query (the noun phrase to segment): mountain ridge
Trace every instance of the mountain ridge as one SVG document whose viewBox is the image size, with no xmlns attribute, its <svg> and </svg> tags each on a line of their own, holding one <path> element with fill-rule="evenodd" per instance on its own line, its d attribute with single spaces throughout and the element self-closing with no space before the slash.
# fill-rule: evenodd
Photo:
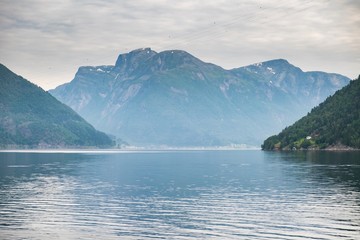
<svg viewBox="0 0 360 240">
<path fill-rule="evenodd" d="M 264 137 L 271 134 L 273 130 L 281 129 L 284 125 L 296 120 L 300 113 L 305 113 L 327 96 L 348 83 L 351 79 L 341 76 L 332 77 L 339 81 L 339 85 L 332 83 L 325 85 L 330 81 L 320 74 L 313 77 L 282 59 L 277 60 L 289 69 L 287 71 L 277 66 L 265 62 L 228 70 L 214 64 L 205 62 L 182 50 L 169 50 L 158 53 L 147 47 L 119 55 L 115 65 L 80 68 L 71 82 L 48 91 L 58 99 L 71 107 L 100 130 L 118 135 L 130 143 L 136 145 L 208 146 L 238 144 L 260 145 Z M 302 93 L 290 92 L 292 86 L 303 89 Z M 313 84 L 301 84 L 300 78 Z M 307 96 L 308 100 L 302 100 Z"/>
</svg>

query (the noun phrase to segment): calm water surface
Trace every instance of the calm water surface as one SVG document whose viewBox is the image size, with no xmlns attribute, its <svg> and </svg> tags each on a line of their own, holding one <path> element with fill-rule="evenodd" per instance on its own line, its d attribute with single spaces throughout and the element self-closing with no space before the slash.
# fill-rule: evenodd
<svg viewBox="0 0 360 240">
<path fill-rule="evenodd" d="M 360 152 L 313 152 L 287 153 L 252 151 L 180 151 L 164 152 L 139 152 L 105 153 L 98 152 L 78 153 L 0 153 L 0 239 L 214 239 L 360 239 Z"/>
</svg>

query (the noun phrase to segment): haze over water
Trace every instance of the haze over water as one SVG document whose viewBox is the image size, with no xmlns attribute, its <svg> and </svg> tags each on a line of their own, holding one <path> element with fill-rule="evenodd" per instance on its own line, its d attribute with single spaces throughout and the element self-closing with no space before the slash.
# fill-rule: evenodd
<svg viewBox="0 0 360 240">
<path fill-rule="evenodd" d="M 303 152 L 287 153 L 251 151 L 154 151 L 152 152 L 120 152 L 44 153 L 0 152 L 0 239 L 262 239 L 360 239 L 360 152 Z"/>
</svg>

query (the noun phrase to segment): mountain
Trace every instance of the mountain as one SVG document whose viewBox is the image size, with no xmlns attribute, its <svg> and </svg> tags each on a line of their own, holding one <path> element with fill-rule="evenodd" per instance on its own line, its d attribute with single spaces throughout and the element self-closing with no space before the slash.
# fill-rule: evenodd
<svg viewBox="0 0 360 240">
<path fill-rule="evenodd" d="M 357 80 L 351 81 L 350 84 L 339 90 L 332 96 L 328 97 L 325 101 L 315 108 L 306 116 L 302 118 L 291 126 L 284 129 L 280 134 L 272 136 L 265 140 L 262 149 L 266 150 L 283 149 L 287 150 L 294 149 L 322 149 L 337 146 L 344 147 L 348 147 L 360 149 L 360 75 Z"/>
<path fill-rule="evenodd" d="M 259 63 L 233 70 L 235 73 L 244 74 L 244 70 L 248 71 L 255 75 L 257 78 L 269 83 L 283 92 L 297 99 L 306 99 L 306 105 L 310 104 L 316 106 L 327 97 L 346 84 L 351 80 L 338 74 L 331 74 L 323 72 L 304 72 L 299 68 L 292 65 L 283 59 L 282 59 L 268 61 L 263 63 Z"/>
<path fill-rule="evenodd" d="M 73 80 L 50 91 L 52 95 L 72 108 L 97 128 L 121 137 L 131 144 L 146 146 L 152 145 L 183 146 L 219 146 L 237 144 L 260 145 L 264 138 L 273 134 L 294 121 L 328 96 L 348 83 L 351 80 L 340 75 L 317 72 L 304 73 L 298 68 L 281 59 L 230 70 L 226 70 L 216 65 L 204 62 L 184 51 L 171 50 L 158 53 L 147 47 L 119 55 L 114 66 L 80 67 Z"/>
<path fill-rule="evenodd" d="M 39 87 L 12 72 L 0 63 L 0 148 L 27 147 L 68 147 L 91 146 L 103 147 L 112 145 L 112 140 L 105 134 L 96 130 L 88 123 L 69 107 L 61 103 L 50 94 L 46 92 Z"/>
</svg>

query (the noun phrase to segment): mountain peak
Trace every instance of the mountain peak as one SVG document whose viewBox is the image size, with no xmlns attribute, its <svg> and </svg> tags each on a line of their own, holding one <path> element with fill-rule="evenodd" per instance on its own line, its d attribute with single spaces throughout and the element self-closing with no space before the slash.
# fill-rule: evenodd
<svg viewBox="0 0 360 240">
<path fill-rule="evenodd" d="M 166 50 L 159 53 L 162 54 L 174 54 L 182 56 L 190 56 L 188 55 L 192 56 L 191 54 L 183 50 Z"/>
<path fill-rule="evenodd" d="M 166 69 L 170 69 L 181 66 L 187 64 L 193 64 L 197 65 L 203 62 L 192 55 L 185 51 L 181 50 L 168 50 L 166 51 L 160 52 L 156 57 L 156 61 L 159 66 L 161 66 L 162 70 Z"/>
<path fill-rule="evenodd" d="M 167 51 L 160 52 L 159 55 L 161 56 L 165 56 L 169 58 L 169 57 L 173 59 L 175 58 L 178 59 L 183 59 L 185 61 L 199 60 L 198 61 L 200 60 L 198 59 L 189 53 L 185 51 L 181 50 L 165 50 Z"/>
<path fill-rule="evenodd" d="M 133 50 L 130 52 L 128 53 L 131 54 L 139 54 L 144 53 L 149 54 L 151 52 L 155 52 L 149 47 L 145 48 L 140 48 Z"/>
<path fill-rule="evenodd" d="M 263 62 L 265 64 L 281 64 L 292 65 L 285 59 L 279 58 L 281 59 L 275 59 Z"/>
<path fill-rule="evenodd" d="M 286 66 L 293 66 L 293 65 L 289 63 L 286 59 L 281 59 L 281 58 L 279 59 L 275 59 L 262 62 L 255 63 L 249 66 L 250 68 L 250 66 L 257 67 L 274 66 L 281 66 L 285 67 Z"/>
<path fill-rule="evenodd" d="M 150 48 L 139 48 L 128 53 L 122 54 L 120 54 L 116 62 L 115 67 L 121 68 L 124 69 L 128 68 L 132 68 L 136 67 L 139 63 L 140 61 L 144 61 L 153 56 L 157 54 L 157 53 Z"/>
<path fill-rule="evenodd" d="M 288 71 L 298 74 L 300 74 L 304 72 L 299 68 L 295 66 L 290 63 L 285 59 L 274 59 L 272 60 L 256 63 L 238 69 L 246 69 L 251 72 L 258 74 L 260 73 L 263 74 L 270 76 L 284 72 L 290 72 Z"/>
</svg>

